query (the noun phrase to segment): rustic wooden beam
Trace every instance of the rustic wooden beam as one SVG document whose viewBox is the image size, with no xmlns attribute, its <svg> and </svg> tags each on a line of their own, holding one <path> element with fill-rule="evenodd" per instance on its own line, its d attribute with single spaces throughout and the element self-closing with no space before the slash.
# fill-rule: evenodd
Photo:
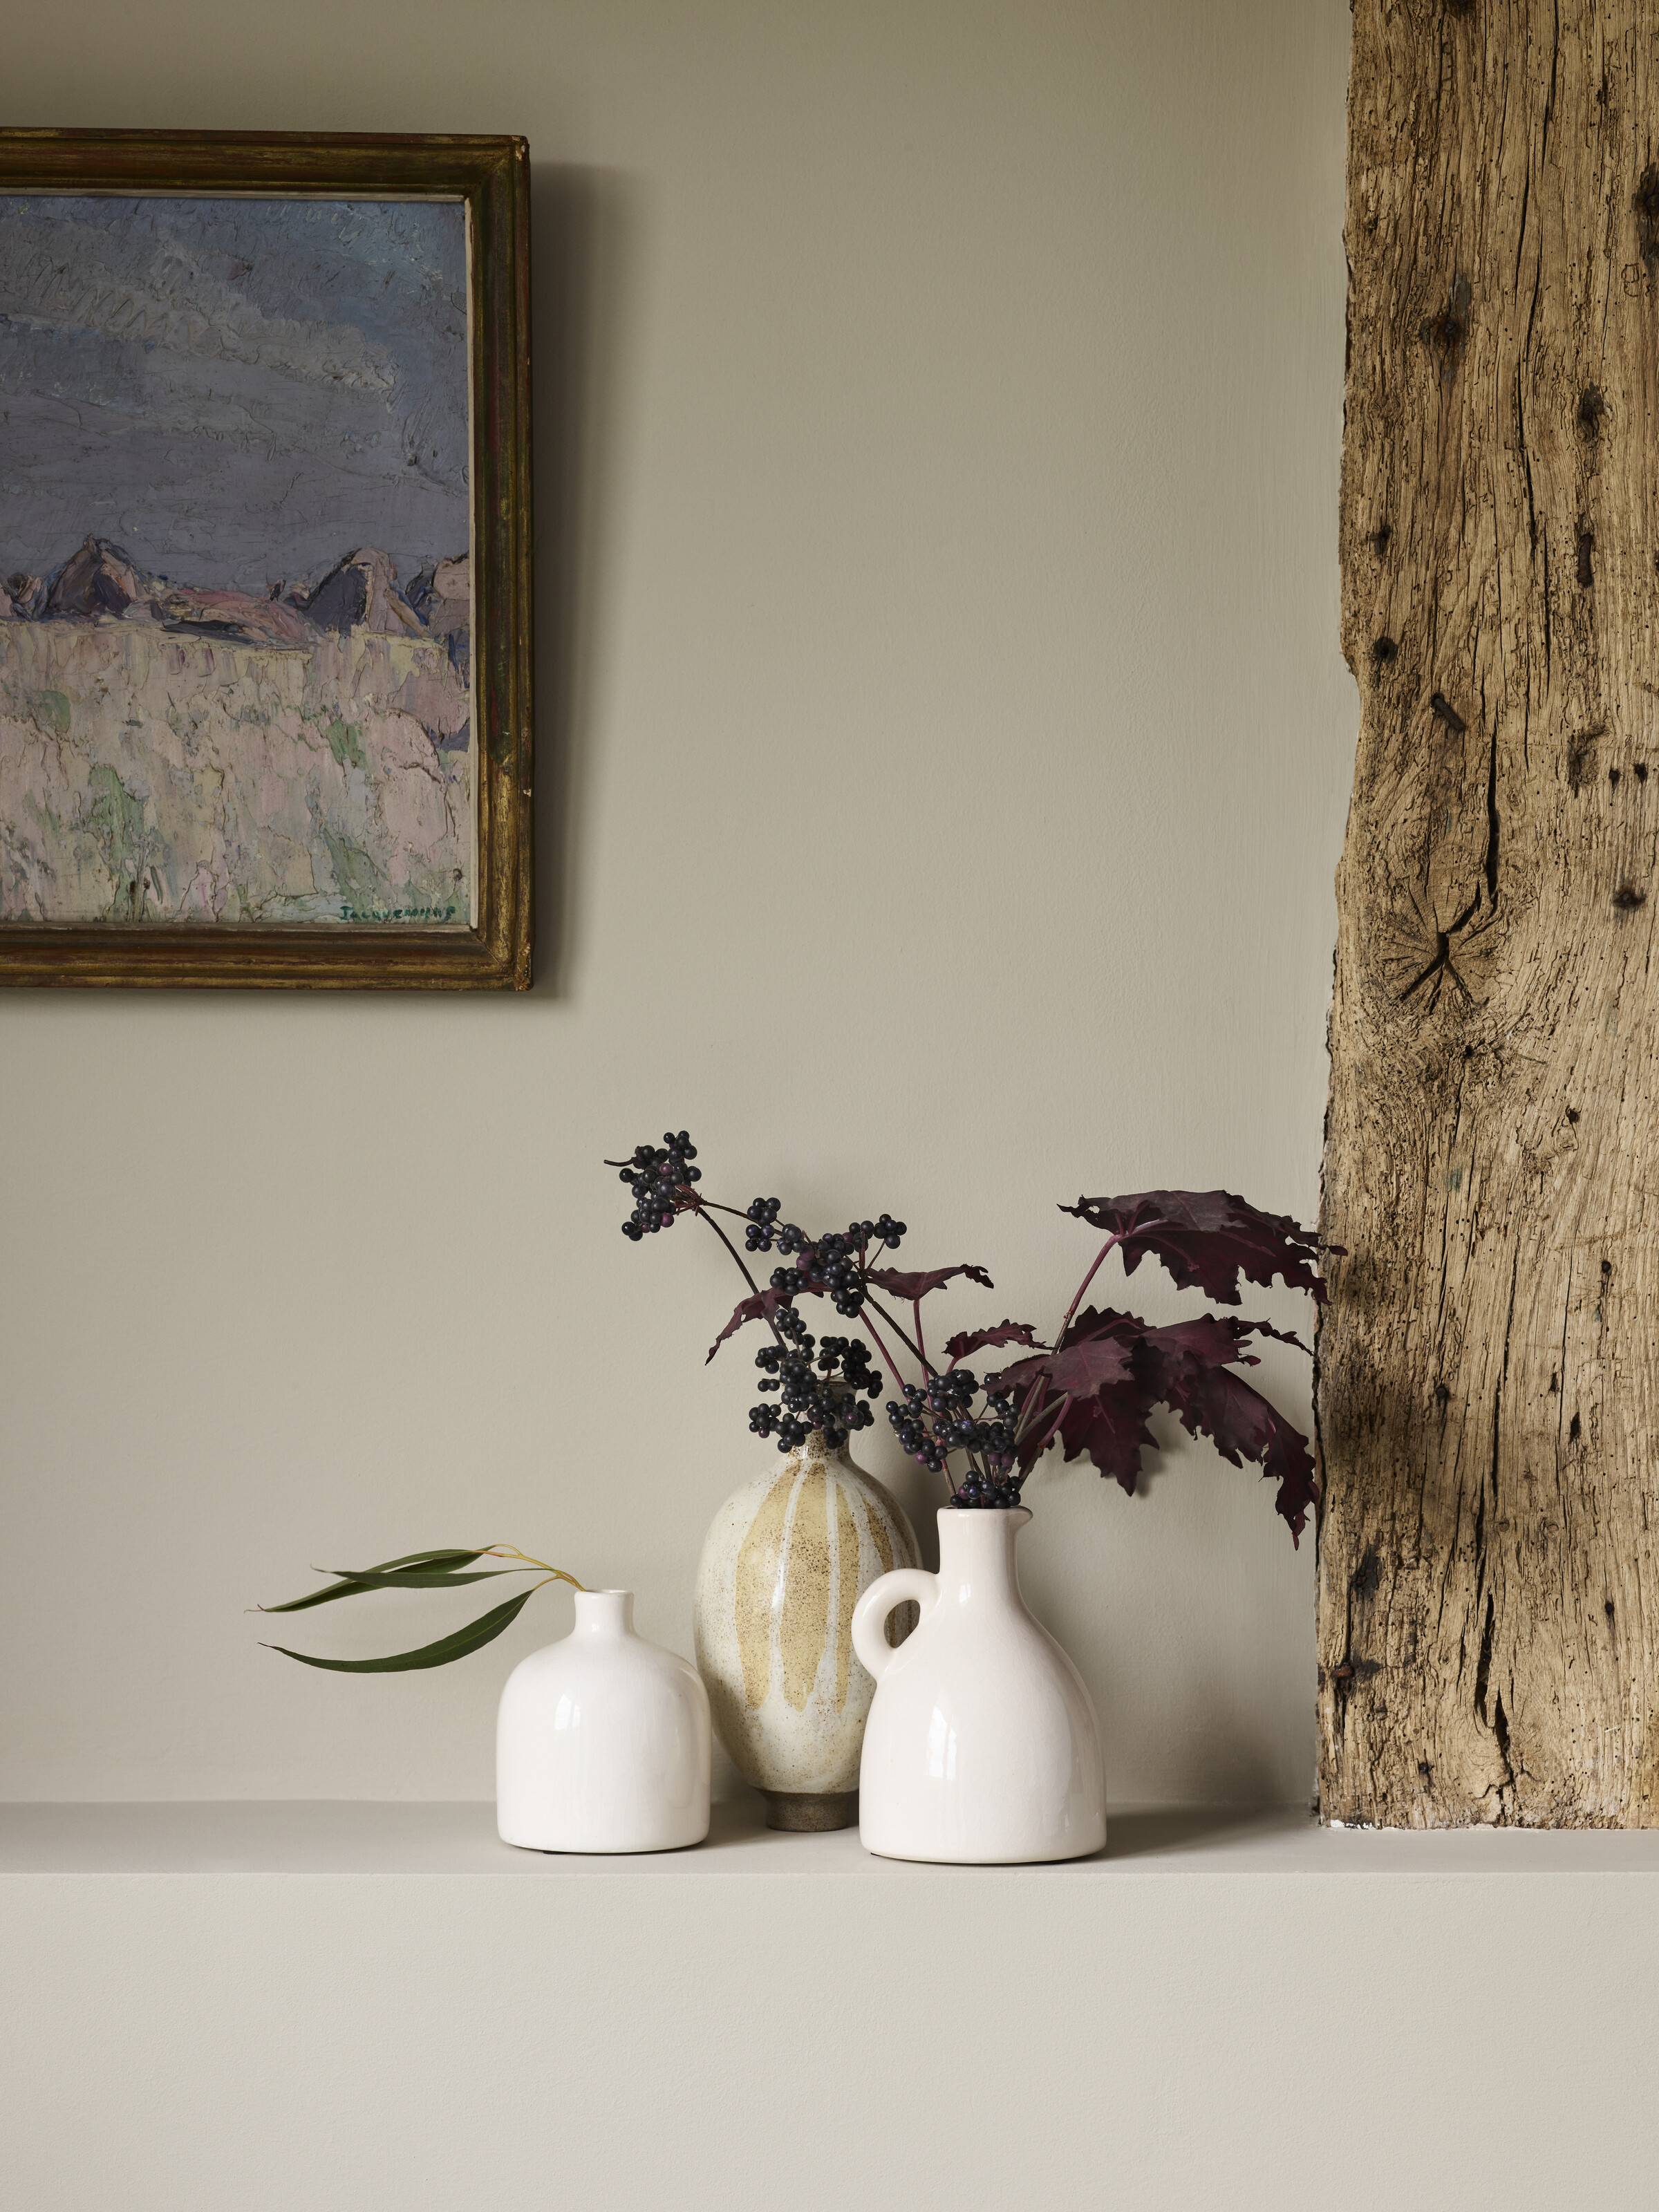
<svg viewBox="0 0 1659 2212">
<path fill-rule="evenodd" d="M 1659 1825 L 1659 971 L 1652 960 L 1659 867 L 1659 19 L 1645 0 L 1355 0 L 1346 234 L 1352 275 L 1340 529 L 1343 647 L 1364 702 L 1352 802 L 1341 864 L 1322 1226 L 1342 1246 L 1319 1348 L 1317 1416 L 1326 1494 L 1319 1539 L 1320 1790 L 1325 1819 L 1398 1824 Z"/>
</svg>

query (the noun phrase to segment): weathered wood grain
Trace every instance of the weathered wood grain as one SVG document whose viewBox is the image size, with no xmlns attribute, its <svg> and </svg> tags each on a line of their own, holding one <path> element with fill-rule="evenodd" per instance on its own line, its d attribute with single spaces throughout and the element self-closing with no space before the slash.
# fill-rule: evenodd
<svg viewBox="0 0 1659 2212">
<path fill-rule="evenodd" d="M 1320 1776 L 1325 1819 L 1395 1824 L 1659 1825 L 1659 978 L 1651 962 L 1659 893 L 1659 10 L 1621 0 L 1355 0 L 1346 226 L 1352 280 L 1340 532 L 1343 644 L 1364 702 L 1352 803 L 1341 863 L 1322 1222 L 1343 1246 L 1321 1340 L 1316 1404 L 1326 1494 L 1319 1539 Z"/>
</svg>

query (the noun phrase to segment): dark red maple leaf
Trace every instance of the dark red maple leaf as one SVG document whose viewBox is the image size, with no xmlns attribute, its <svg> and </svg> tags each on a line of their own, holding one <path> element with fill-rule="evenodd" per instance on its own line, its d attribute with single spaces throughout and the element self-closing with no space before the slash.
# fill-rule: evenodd
<svg viewBox="0 0 1659 2212">
<path fill-rule="evenodd" d="M 1259 1364 L 1247 1348 L 1259 1325 L 1234 1317 L 1206 1315 L 1195 1319 L 1161 1327 L 1142 1324 L 1136 1346 L 1138 1370 L 1161 1397 L 1165 1398 L 1187 1372 L 1237 1364 Z"/>
<path fill-rule="evenodd" d="M 1223 1304 L 1237 1304 L 1240 1274 L 1265 1287 L 1278 1275 L 1289 1285 L 1306 1291 L 1322 1304 L 1328 1293 L 1316 1268 L 1319 1250 L 1317 1238 L 1289 1217 L 1266 1214 L 1233 1193 L 1160 1190 L 1111 1198 L 1084 1198 L 1060 1209 L 1120 1239 L 1118 1249 L 1127 1275 L 1149 1254 L 1158 1258 L 1179 1288 L 1197 1287 Z"/>
<path fill-rule="evenodd" d="M 1314 1462 L 1304 1437 L 1258 1391 L 1235 1372 L 1218 1368 L 1194 1376 L 1173 1407 L 1191 1434 L 1208 1434 L 1220 1455 L 1237 1466 L 1249 1459 L 1261 1464 L 1265 1476 L 1278 1480 L 1275 1510 L 1286 1521 L 1295 1542 L 1304 1530 L 1309 1509 L 1318 1502 L 1320 1492 Z"/>
<path fill-rule="evenodd" d="M 1298 1542 L 1309 1509 L 1320 1497 L 1315 1466 L 1305 1439 L 1264 1397 L 1233 1370 L 1239 1364 L 1258 1363 L 1243 1347 L 1257 1325 L 1207 1315 L 1198 1320 L 1145 1331 L 1135 1348 L 1136 1368 L 1152 1400 L 1167 1404 L 1192 1435 L 1208 1435 L 1220 1455 L 1236 1466 L 1251 1459 L 1279 1484 L 1274 1506 Z M 1284 1333 L 1261 1327 L 1259 1333 L 1279 1336 Z"/>
<path fill-rule="evenodd" d="M 1103 1476 L 1111 1476 L 1130 1495 L 1135 1491 L 1139 1471 L 1141 1449 L 1157 1442 L 1146 1424 L 1146 1409 L 1138 1393 L 1132 1387 L 1103 1392 L 1097 1397 L 1068 1401 L 1060 1417 L 1056 1429 L 1067 1462 L 1085 1455 Z"/>
<path fill-rule="evenodd" d="M 1279 1485 L 1275 1504 L 1297 1540 L 1319 1492 L 1311 1455 L 1301 1434 L 1236 1371 L 1240 1365 L 1258 1364 L 1248 1346 L 1258 1333 L 1296 1341 L 1286 1333 L 1233 1317 L 1212 1316 L 1152 1328 L 1133 1315 L 1088 1309 L 1079 1315 L 1058 1348 L 1016 1363 L 986 1379 L 988 1389 L 1015 1394 L 1022 1400 L 1018 1463 L 1027 1470 L 1057 1440 L 1066 1460 L 1085 1457 L 1130 1493 L 1136 1486 L 1144 1448 L 1156 1444 L 1146 1418 L 1158 1403 L 1168 1406 L 1192 1434 L 1206 1434 L 1233 1465 L 1254 1459 Z"/>
<path fill-rule="evenodd" d="M 973 1265 L 962 1265 L 913 1273 L 883 1267 L 865 1270 L 865 1279 L 905 1303 L 913 1304 L 953 1278 L 964 1277 L 988 1289 L 995 1286 L 984 1268 Z"/>
<path fill-rule="evenodd" d="M 1140 1326 L 1133 1317 L 1108 1310 L 1085 1309 L 1066 1332 L 1058 1348 L 1016 1363 L 986 1378 L 986 1389 L 1015 1395 L 1020 1401 L 1019 1465 L 1027 1471 L 1059 1436 L 1068 1460 L 1086 1454 L 1099 1468 L 1133 1491 L 1141 1444 L 1153 1442 L 1145 1427 L 1143 1394 L 1132 1362 L 1134 1340 Z"/>
<path fill-rule="evenodd" d="M 720 1345 L 749 1322 L 761 1318 L 769 1322 L 780 1308 L 800 1295 L 824 1295 L 827 1285 L 803 1273 L 797 1282 L 792 1281 L 786 1289 L 766 1288 L 739 1302 L 729 1320 L 709 1349 L 705 1364 L 714 1357 Z"/>
<path fill-rule="evenodd" d="M 1041 1343 L 1030 1324 L 1006 1320 L 994 1327 L 957 1334 L 946 1340 L 945 1353 L 954 1361 L 959 1362 L 980 1349 L 1012 1344 L 1039 1347 Z"/>
<path fill-rule="evenodd" d="M 1133 1373 L 1132 1341 L 1118 1334 L 1092 1331 L 1080 1334 L 1075 1327 L 1067 1332 L 1060 1349 L 1010 1366 L 988 1380 L 988 1385 L 1000 1392 L 1020 1392 L 1041 1376 L 1049 1395 L 1080 1399 L 1094 1396 L 1102 1390 L 1130 1380 Z"/>
<path fill-rule="evenodd" d="M 1258 1321 L 1246 1325 L 1257 1335 L 1268 1337 L 1290 1345 L 1301 1351 L 1310 1358 L 1313 1355 L 1311 1348 L 1293 1331 L 1283 1330 L 1266 1322 Z"/>
</svg>

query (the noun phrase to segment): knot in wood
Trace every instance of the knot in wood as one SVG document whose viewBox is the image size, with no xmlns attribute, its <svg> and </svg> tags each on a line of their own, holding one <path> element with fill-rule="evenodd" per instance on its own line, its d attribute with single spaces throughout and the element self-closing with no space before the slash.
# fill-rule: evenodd
<svg viewBox="0 0 1659 2212">
<path fill-rule="evenodd" d="M 1446 307 L 1420 325 L 1419 336 L 1439 357 L 1442 383 L 1449 382 L 1462 362 L 1468 334 L 1473 290 L 1468 276 L 1460 274 L 1454 281 Z"/>
</svg>

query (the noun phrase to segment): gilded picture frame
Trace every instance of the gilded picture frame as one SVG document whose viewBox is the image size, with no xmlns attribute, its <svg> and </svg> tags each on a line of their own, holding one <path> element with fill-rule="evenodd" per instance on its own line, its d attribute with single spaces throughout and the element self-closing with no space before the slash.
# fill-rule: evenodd
<svg viewBox="0 0 1659 2212">
<path fill-rule="evenodd" d="M 15 986 L 527 989 L 532 982 L 533 762 L 527 147 L 520 137 L 0 131 L 0 410 L 10 427 L 0 478 L 0 983 Z"/>
</svg>

